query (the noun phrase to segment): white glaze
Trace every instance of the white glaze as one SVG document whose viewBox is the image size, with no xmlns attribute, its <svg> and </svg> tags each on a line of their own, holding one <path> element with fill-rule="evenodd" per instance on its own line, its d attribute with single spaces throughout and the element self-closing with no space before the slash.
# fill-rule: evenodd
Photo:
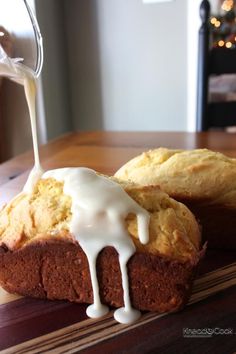
<svg viewBox="0 0 236 354">
<path fill-rule="evenodd" d="M 35 164 L 29 175 L 28 179 L 24 187 L 23 192 L 28 193 L 32 192 L 34 186 L 41 177 L 46 178 L 52 177 L 60 181 L 64 181 L 64 193 L 72 197 L 72 217 L 70 225 L 70 231 L 75 237 L 84 251 L 88 260 L 93 291 L 94 303 L 87 308 L 87 316 L 95 318 L 105 315 L 109 310 L 107 306 L 101 304 L 99 293 L 99 287 L 96 270 L 96 261 L 99 253 L 105 246 L 112 246 L 118 251 L 122 282 L 124 301 L 124 307 L 115 311 L 114 316 L 117 321 L 123 323 L 131 323 L 139 318 L 140 312 L 132 308 L 129 293 L 129 281 L 127 271 L 127 263 L 130 258 L 135 252 L 135 246 L 126 229 L 125 219 L 129 213 L 137 215 L 138 231 L 140 242 L 144 244 L 148 242 L 149 236 L 149 215 L 147 211 L 143 209 L 132 199 L 127 194 L 120 185 L 102 176 L 98 176 L 94 171 L 86 168 L 66 168 L 49 171 L 44 174 L 40 164 L 37 136 L 36 118 L 35 111 L 36 79 L 33 72 L 28 68 L 22 64 L 20 59 L 11 59 L 5 54 L 0 61 L 0 75 L 6 76 L 10 78 L 14 81 L 24 86 L 25 93 L 30 115 Z"/>
<path fill-rule="evenodd" d="M 64 193 L 68 195 L 72 198 L 72 218 L 70 224 L 70 231 L 79 243 L 87 257 L 89 265 L 93 291 L 94 303 L 87 308 L 87 312 L 88 316 L 96 318 L 104 314 L 108 311 L 107 307 L 101 304 L 99 293 L 99 288 L 96 271 L 96 261 L 99 253 L 105 246 L 111 246 L 115 248 L 119 255 L 119 260 L 122 277 L 122 283 L 124 295 L 124 307 L 115 311 L 114 316 L 116 320 L 122 323 L 129 323 L 134 321 L 140 316 L 140 312 L 132 308 L 129 295 L 129 283 L 127 271 L 127 263 L 130 258 L 135 252 L 135 247 L 131 238 L 126 228 L 125 219 L 129 214 L 133 214 L 137 215 L 138 231 L 140 242 L 144 244 L 148 242 L 149 216 L 148 212 L 142 208 L 131 198 L 128 195 L 120 185 L 109 179 L 98 175 L 93 170 L 86 168 L 63 168 L 45 172 L 42 178 L 52 178 L 64 182 Z"/>
<path fill-rule="evenodd" d="M 24 86 L 25 94 L 30 116 L 32 136 L 33 140 L 33 145 L 35 164 L 29 175 L 28 179 L 23 190 L 25 192 L 30 193 L 32 190 L 36 182 L 41 178 L 43 171 L 40 164 L 38 145 L 37 137 L 36 116 L 35 108 L 36 90 L 36 78 L 34 72 L 23 64 L 21 63 L 22 59 L 18 58 L 12 58 L 8 57 L 4 51 L 0 46 L 0 52 L 1 56 L 0 63 L 0 76 L 4 76 L 8 77 L 15 82 Z"/>
</svg>

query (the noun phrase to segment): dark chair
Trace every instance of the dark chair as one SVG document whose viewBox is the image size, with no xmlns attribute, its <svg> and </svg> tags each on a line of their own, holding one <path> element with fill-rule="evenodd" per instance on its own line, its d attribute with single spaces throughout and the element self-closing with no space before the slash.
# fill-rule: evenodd
<svg viewBox="0 0 236 354">
<path fill-rule="evenodd" d="M 208 103 L 208 85 L 209 77 L 212 73 L 218 75 L 223 74 L 236 73 L 236 49 L 218 48 L 214 48 L 210 49 L 209 39 L 210 37 L 209 23 L 210 11 L 210 5 L 208 0 L 203 0 L 200 6 L 200 15 L 202 22 L 199 32 L 198 64 L 197 95 L 197 131 L 205 131 L 211 128 L 224 128 L 228 126 L 236 126 L 236 101 L 216 102 Z"/>
</svg>

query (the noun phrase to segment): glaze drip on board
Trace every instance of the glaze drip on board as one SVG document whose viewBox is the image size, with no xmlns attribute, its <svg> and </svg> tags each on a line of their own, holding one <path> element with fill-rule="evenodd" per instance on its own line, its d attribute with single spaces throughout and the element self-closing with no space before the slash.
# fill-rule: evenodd
<svg viewBox="0 0 236 354">
<path fill-rule="evenodd" d="M 69 227 L 71 233 L 79 243 L 86 255 L 88 260 L 94 299 L 94 303 L 87 308 L 87 314 L 89 317 L 96 318 L 104 315 L 108 312 L 109 308 L 101 303 L 99 293 L 99 287 L 96 270 L 96 262 L 99 252 L 108 245 L 113 247 L 118 251 L 124 298 L 124 307 L 118 309 L 114 312 L 114 316 L 117 321 L 124 324 L 133 322 L 139 318 L 140 312 L 132 307 L 129 294 L 129 280 L 127 270 L 127 263 L 130 258 L 135 252 L 135 247 L 131 238 L 126 228 L 125 219 L 129 214 L 137 215 L 138 234 L 141 243 L 146 244 L 149 239 L 149 214 L 146 210 L 142 208 L 125 192 L 121 186 L 108 178 L 97 175 L 95 171 L 87 168 L 65 168 L 44 172 L 40 163 L 37 135 L 35 104 L 36 92 L 36 78 L 32 70 L 23 65 L 20 59 L 11 59 L 6 54 L 0 58 L 0 75 L 8 77 L 15 82 L 24 86 L 25 93 L 30 115 L 34 155 L 35 164 L 29 175 L 26 183 L 23 189 L 23 193 L 30 193 L 40 178 L 52 178 L 64 182 L 64 193 L 70 196 L 72 200 L 72 218 Z"/>
</svg>

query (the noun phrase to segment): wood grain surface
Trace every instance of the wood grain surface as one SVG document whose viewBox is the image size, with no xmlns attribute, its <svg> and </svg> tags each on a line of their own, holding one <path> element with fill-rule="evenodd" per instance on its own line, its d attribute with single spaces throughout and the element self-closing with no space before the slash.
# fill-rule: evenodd
<svg viewBox="0 0 236 354">
<path fill-rule="evenodd" d="M 218 251 L 208 251 L 199 271 L 199 277 L 195 282 L 194 289 L 189 305 L 182 312 L 160 316 L 148 313 L 144 314 L 138 322 L 127 327 L 114 321 L 111 312 L 106 316 L 98 320 L 87 319 L 85 311 L 87 305 L 80 305 L 62 301 L 46 301 L 20 297 L 16 295 L 11 295 L 0 289 L 0 353 L 7 353 L 123 353 L 206 353 L 233 354 L 236 350 L 236 252 Z M 93 168 L 102 173 L 113 174 L 123 163 L 145 150 L 162 146 L 173 148 L 185 148 L 189 149 L 206 147 L 216 151 L 220 151 L 229 156 L 236 157 L 236 136 L 225 133 L 175 133 L 88 132 L 69 134 L 47 144 L 40 149 L 42 164 L 45 169 L 69 166 L 85 166 Z M 33 164 L 32 152 L 28 152 L 0 165 L 0 204 L 2 205 L 20 191 Z M 219 328 L 223 329 L 232 328 L 233 334 L 212 335 L 208 337 L 184 337 L 184 328 Z"/>
</svg>

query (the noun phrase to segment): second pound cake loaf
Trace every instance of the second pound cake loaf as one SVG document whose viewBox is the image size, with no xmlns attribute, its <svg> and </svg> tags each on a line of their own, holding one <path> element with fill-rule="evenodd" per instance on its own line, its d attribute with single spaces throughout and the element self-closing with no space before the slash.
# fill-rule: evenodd
<svg viewBox="0 0 236 354">
<path fill-rule="evenodd" d="M 206 149 L 186 150 L 171 150 L 164 148 L 158 148 L 144 153 L 131 160 L 117 171 L 116 176 L 122 179 L 132 181 L 146 185 L 159 185 L 161 189 L 177 200 L 182 202 L 187 205 L 200 221 L 202 226 L 203 239 L 208 241 L 208 247 L 219 248 L 236 249 L 236 159 L 228 157 L 218 152 L 214 152 Z"/>
<path fill-rule="evenodd" d="M 7 291 L 35 297 L 53 299 L 66 299 L 77 302 L 93 303 L 93 296 L 88 261 L 83 250 L 69 230 L 69 223 L 72 217 L 72 200 L 64 191 L 64 183 L 52 178 L 39 180 L 32 193 L 28 194 L 23 193 L 17 197 L 0 212 L 0 283 Z M 132 213 L 126 216 L 125 223 L 128 232 L 137 250 L 128 262 L 129 289 L 132 306 L 136 309 L 162 312 L 178 310 L 185 304 L 189 297 L 197 265 L 201 256 L 200 246 L 201 242 L 199 227 L 192 213 L 182 204 L 172 199 L 157 187 L 141 187 L 132 183 L 120 182 L 122 187 L 133 200 L 150 214 L 149 235 L 149 242 L 145 245 L 140 243 L 138 236 L 136 216 Z M 117 251 L 112 247 L 105 247 L 99 254 L 96 266 L 101 302 L 116 307 L 123 306 L 123 294 L 118 255 Z"/>
</svg>

